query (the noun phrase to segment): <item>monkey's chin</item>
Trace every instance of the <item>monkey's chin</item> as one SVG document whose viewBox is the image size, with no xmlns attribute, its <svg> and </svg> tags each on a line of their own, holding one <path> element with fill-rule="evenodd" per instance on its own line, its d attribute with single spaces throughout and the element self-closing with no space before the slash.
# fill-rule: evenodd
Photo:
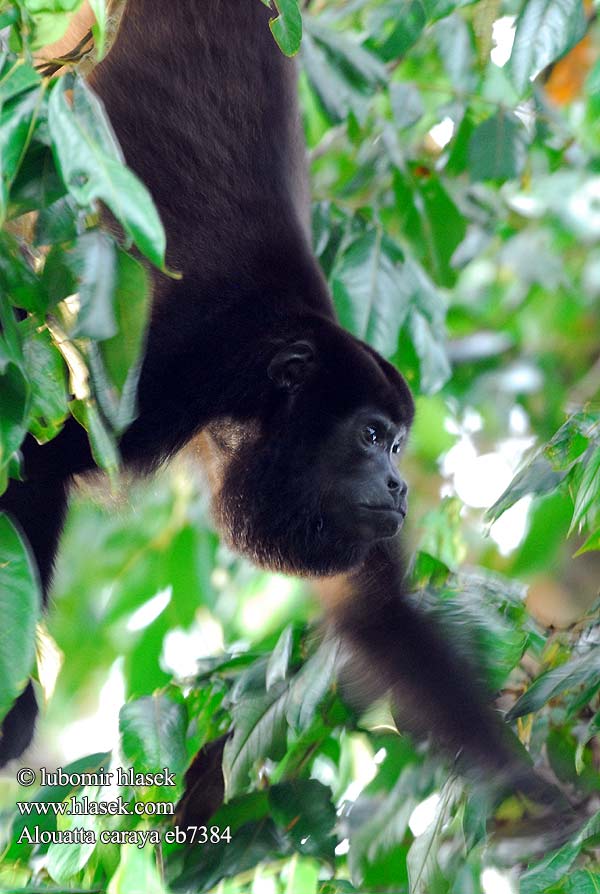
<svg viewBox="0 0 600 894">
<path fill-rule="evenodd" d="M 358 508 L 357 517 L 357 530 L 366 540 L 371 542 L 383 539 L 388 539 L 395 536 L 404 524 L 405 513 L 401 510 L 363 504 Z"/>
</svg>

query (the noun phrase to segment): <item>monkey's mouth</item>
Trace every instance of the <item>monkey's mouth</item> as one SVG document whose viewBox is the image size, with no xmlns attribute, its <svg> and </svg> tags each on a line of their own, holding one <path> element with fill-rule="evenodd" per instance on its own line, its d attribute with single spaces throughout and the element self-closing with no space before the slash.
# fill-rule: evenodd
<svg viewBox="0 0 600 894">
<path fill-rule="evenodd" d="M 406 516 L 406 509 L 402 506 L 398 507 L 368 504 L 362 503 L 364 504 L 359 504 L 361 508 L 374 512 L 386 513 L 398 516 L 400 516 L 403 521 Z"/>
<path fill-rule="evenodd" d="M 360 504 L 360 509 L 366 511 L 366 515 L 363 516 L 364 523 L 367 524 L 367 530 L 374 539 L 393 537 L 400 529 L 403 525 L 406 513 L 404 507 L 385 506 L 370 504 Z"/>
</svg>

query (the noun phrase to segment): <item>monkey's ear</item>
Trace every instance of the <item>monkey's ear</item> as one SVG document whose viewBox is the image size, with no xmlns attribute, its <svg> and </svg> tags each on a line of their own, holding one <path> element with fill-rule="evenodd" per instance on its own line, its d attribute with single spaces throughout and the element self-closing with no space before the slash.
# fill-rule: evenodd
<svg viewBox="0 0 600 894">
<path fill-rule="evenodd" d="M 315 366 L 315 348 L 309 341 L 297 341 L 282 348 L 272 359 L 268 368 L 268 376 L 277 386 L 291 393 L 297 391 L 310 375 Z"/>
</svg>

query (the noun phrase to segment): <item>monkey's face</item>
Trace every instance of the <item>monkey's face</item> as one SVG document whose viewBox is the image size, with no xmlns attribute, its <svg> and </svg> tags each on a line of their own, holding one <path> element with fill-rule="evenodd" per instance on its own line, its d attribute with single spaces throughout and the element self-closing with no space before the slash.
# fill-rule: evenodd
<svg viewBox="0 0 600 894">
<path fill-rule="evenodd" d="M 269 366 L 269 375 L 284 392 L 272 415 L 248 436 L 239 438 L 221 463 L 222 477 L 213 502 L 214 517 L 228 542 L 261 566 L 290 573 L 321 576 L 350 570 L 361 562 L 376 542 L 396 536 L 407 513 L 407 488 L 396 465 L 407 434 L 412 412 L 412 402 L 401 423 L 399 413 L 392 417 L 389 400 L 353 407 L 344 388 L 339 401 L 331 391 L 331 381 L 319 373 L 313 346 L 304 341 L 292 344 L 278 353 Z"/>
<path fill-rule="evenodd" d="M 322 447 L 323 493 L 321 503 L 324 530 L 328 526 L 335 538 L 368 546 L 379 540 L 394 536 L 401 528 L 407 513 L 407 485 L 400 475 L 397 463 L 407 435 L 407 426 L 397 424 L 379 410 L 364 407 L 337 423 L 329 439 Z"/>
</svg>

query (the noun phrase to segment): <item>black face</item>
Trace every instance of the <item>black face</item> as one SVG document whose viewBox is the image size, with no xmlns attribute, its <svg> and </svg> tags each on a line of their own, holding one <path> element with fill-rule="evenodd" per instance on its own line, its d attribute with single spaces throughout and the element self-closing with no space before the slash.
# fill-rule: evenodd
<svg viewBox="0 0 600 894">
<path fill-rule="evenodd" d="M 398 472 L 397 463 L 412 419 L 413 405 L 409 390 L 397 372 L 365 346 L 343 334 L 343 352 L 334 365 L 321 366 L 318 348 L 309 340 L 298 340 L 279 351 L 269 363 L 267 375 L 273 384 L 271 413 L 231 449 L 223 464 L 223 478 L 213 506 L 216 518 L 233 547 L 264 567 L 302 575 L 324 575 L 344 572 L 360 564 L 377 541 L 397 535 L 407 513 L 407 486 Z M 372 395 L 370 399 L 359 397 L 360 393 Z"/>
<path fill-rule="evenodd" d="M 395 535 L 403 524 L 407 511 L 407 486 L 399 473 L 397 465 L 407 434 L 406 426 L 396 424 L 380 411 L 364 409 L 339 423 L 324 451 L 324 478 L 331 482 L 323 498 L 323 524 L 332 527 L 338 536 L 343 536 L 350 542 L 366 545 Z"/>
</svg>

